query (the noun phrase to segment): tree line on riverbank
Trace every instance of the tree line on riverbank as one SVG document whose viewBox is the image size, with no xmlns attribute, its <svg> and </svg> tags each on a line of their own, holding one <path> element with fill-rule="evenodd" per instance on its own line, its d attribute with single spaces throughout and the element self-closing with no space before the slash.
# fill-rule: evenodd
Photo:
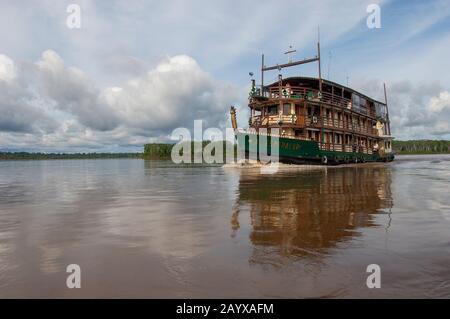
<svg viewBox="0 0 450 319">
<path fill-rule="evenodd" d="M 65 159 L 94 159 L 117 158 L 142 158 L 142 153 L 47 153 L 17 152 L 0 152 L 0 160 L 32 160 Z"/>
<path fill-rule="evenodd" d="M 148 159 L 158 159 L 171 158 L 172 148 L 177 144 L 154 143 L 149 144 L 145 144 L 144 149 L 143 158 Z M 213 147 L 211 155 L 215 155 L 215 148 L 220 149 L 217 147 L 222 147 L 223 156 L 226 156 L 227 148 L 228 147 L 232 149 L 236 152 L 236 146 L 229 142 L 223 141 L 213 141 L 215 142 L 208 141 L 204 141 L 200 142 L 196 141 L 192 141 L 183 143 L 191 143 L 190 147 L 191 151 L 191 156 L 195 156 L 194 155 L 196 151 L 202 152 L 205 147 L 211 143 L 213 143 L 211 146 Z M 189 145 L 187 144 L 182 147 L 182 149 L 188 149 Z"/>
<path fill-rule="evenodd" d="M 394 151 L 398 154 L 446 154 L 450 153 L 450 141 L 446 140 L 417 140 L 399 141 L 393 140 L 393 147 Z"/>
</svg>

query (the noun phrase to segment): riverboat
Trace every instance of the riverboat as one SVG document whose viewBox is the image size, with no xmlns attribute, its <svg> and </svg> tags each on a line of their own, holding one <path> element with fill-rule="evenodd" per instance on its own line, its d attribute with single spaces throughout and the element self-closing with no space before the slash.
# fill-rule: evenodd
<svg viewBox="0 0 450 319">
<path fill-rule="evenodd" d="M 235 108 L 231 107 L 231 120 L 240 151 L 248 157 L 256 152 L 257 160 L 262 136 L 267 143 L 269 156 L 273 147 L 278 147 L 279 162 L 290 163 L 301 163 L 312 162 L 326 164 L 356 163 L 381 161 L 386 162 L 394 160 L 394 154 L 392 150 L 392 140 L 386 92 L 386 86 L 384 85 L 384 102 L 378 101 L 346 86 L 321 78 L 320 43 L 317 43 L 317 56 L 312 58 L 265 67 L 263 54 L 261 60 L 261 84 L 257 85 L 252 73 L 251 88 L 249 99 L 250 116 L 248 129 L 238 129 Z M 281 69 L 316 62 L 318 66 L 318 77 L 295 76 L 283 78 Z M 278 80 L 268 85 L 264 84 L 264 72 L 278 70 Z"/>
</svg>

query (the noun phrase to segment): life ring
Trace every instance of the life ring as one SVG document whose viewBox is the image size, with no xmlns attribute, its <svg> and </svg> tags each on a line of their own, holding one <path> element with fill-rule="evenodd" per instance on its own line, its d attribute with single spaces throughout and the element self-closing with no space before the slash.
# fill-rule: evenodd
<svg viewBox="0 0 450 319">
<path fill-rule="evenodd" d="M 320 100 L 322 97 L 322 93 L 319 91 L 317 95 L 317 96 Z"/>
<path fill-rule="evenodd" d="M 328 161 L 327 156 L 323 156 L 321 159 L 321 161 L 323 164 L 327 164 Z"/>
<path fill-rule="evenodd" d="M 313 123 L 316 124 L 317 124 L 318 120 L 316 116 L 313 116 L 312 119 Z"/>
</svg>

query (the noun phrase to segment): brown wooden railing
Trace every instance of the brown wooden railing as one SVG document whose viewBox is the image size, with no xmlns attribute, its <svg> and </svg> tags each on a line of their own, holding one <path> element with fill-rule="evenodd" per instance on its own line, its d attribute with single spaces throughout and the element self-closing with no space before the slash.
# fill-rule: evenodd
<svg viewBox="0 0 450 319">
<path fill-rule="evenodd" d="M 372 149 L 366 146 L 358 145 L 343 144 L 329 143 L 325 143 L 319 142 L 319 149 L 329 151 L 335 151 L 353 153 L 351 152 L 369 154 L 373 154 L 373 153 Z"/>
<path fill-rule="evenodd" d="M 251 128 L 246 132 L 245 130 L 240 129 L 238 130 L 242 133 L 248 133 L 261 135 L 270 136 L 281 138 L 285 138 L 292 139 L 301 140 L 310 141 L 312 140 L 303 136 L 297 136 L 283 135 L 270 133 L 259 131 L 258 130 L 258 134 L 256 130 L 257 129 Z"/>
<path fill-rule="evenodd" d="M 313 124 L 327 128 L 343 129 L 358 133 L 370 135 L 378 135 L 378 131 L 369 125 L 361 125 L 354 123 L 341 120 L 324 117 L 321 119 L 320 117 L 316 117 L 315 124 L 313 120 L 314 117 L 307 116 L 305 120 L 306 125 L 309 126 Z"/>
<path fill-rule="evenodd" d="M 351 109 L 352 107 L 352 101 L 344 97 L 335 95 L 327 92 L 320 92 L 319 90 L 305 87 L 293 86 L 288 87 L 284 86 L 282 87 L 271 87 L 263 92 L 262 96 L 274 99 L 294 99 L 315 101 L 319 101 L 335 106 Z M 373 117 L 376 117 L 375 112 L 368 109 L 366 113 L 359 109 L 354 109 L 355 112 Z"/>
<path fill-rule="evenodd" d="M 302 115 L 290 114 L 288 115 L 264 115 L 266 116 L 258 115 L 254 116 L 250 118 L 251 124 L 257 126 L 277 125 L 281 123 L 282 124 L 287 124 L 293 126 L 301 127 L 305 127 L 305 116 Z"/>
<path fill-rule="evenodd" d="M 267 97 L 276 99 L 281 98 L 302 99 L 316 101 L 320 101 L 343 107 L 347 107 L 351 106 L 351 100 L 349 99 L 326 92 L 322 92 L 321 95 L 319 90 L 305 87 L 301 87 L 293 86 L 289 87 L 283 86 L 285 87 L 271 87 L 266 94 Z"/>
<path fill-rule="evenodd" d="M 251 117 L 252 125 L 258 126 L 275 125 L 279 124 L 280 121 L 285 124 L 290 124 L 297 125 L 297 116 L 295 115 L 268 115 L 266 116 L 259 115 Z"/>
<path fill-rule="evenodd" d="M 275 125 L 279 124 L 280 120 L 283 124 L 289 124 L 309 127 L 310 126 L 314 126 L 327 128 L 334 129 L 340 129 L 347 130 L 352 132 L 374 136 L 378 136 L 378 131 L 374 128 L 369 125 L 361 125 L 354 123 L 336 119 L 332 119 L 325 117 L 322 118 L 318 117 L 313 117 L 309 116 L 305 117 L 304 126 L 303 124 L 299 124 L 297 116 L 293 115 L 270 115 L 264 116 L 260 115 L 256 115 L 251 118 L 251 125 L 258 126 Z"/>
</svg>

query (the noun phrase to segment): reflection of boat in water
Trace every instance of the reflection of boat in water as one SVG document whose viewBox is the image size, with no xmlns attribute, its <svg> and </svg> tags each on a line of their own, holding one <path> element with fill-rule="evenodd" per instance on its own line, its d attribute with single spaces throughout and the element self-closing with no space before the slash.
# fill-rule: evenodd
<svg viewBox="0 0 450 319">
<path fill-rule="evenodd" d="M 360 228 L 376 226 L 373 214 L 392 207 L 392 201 L 390 187 L 391 181 L 390 168 L 371 164 L 371 167 L 358 167 L 322 168 L 315 170 L 290 172 L 286 174 L 266 175 L 252 174 L 242 171 L 239 183 L 239 193 L 231 221 L 233 232 L 239 231 L 239 221 L 245 212 L 250 213 L 250 240 L 254 249 L 250 262 L 263 263 L 278 263 L 280 257 L 291 257 L 322 253 L 339 243 L 358 236 Z"/>
</svg>

